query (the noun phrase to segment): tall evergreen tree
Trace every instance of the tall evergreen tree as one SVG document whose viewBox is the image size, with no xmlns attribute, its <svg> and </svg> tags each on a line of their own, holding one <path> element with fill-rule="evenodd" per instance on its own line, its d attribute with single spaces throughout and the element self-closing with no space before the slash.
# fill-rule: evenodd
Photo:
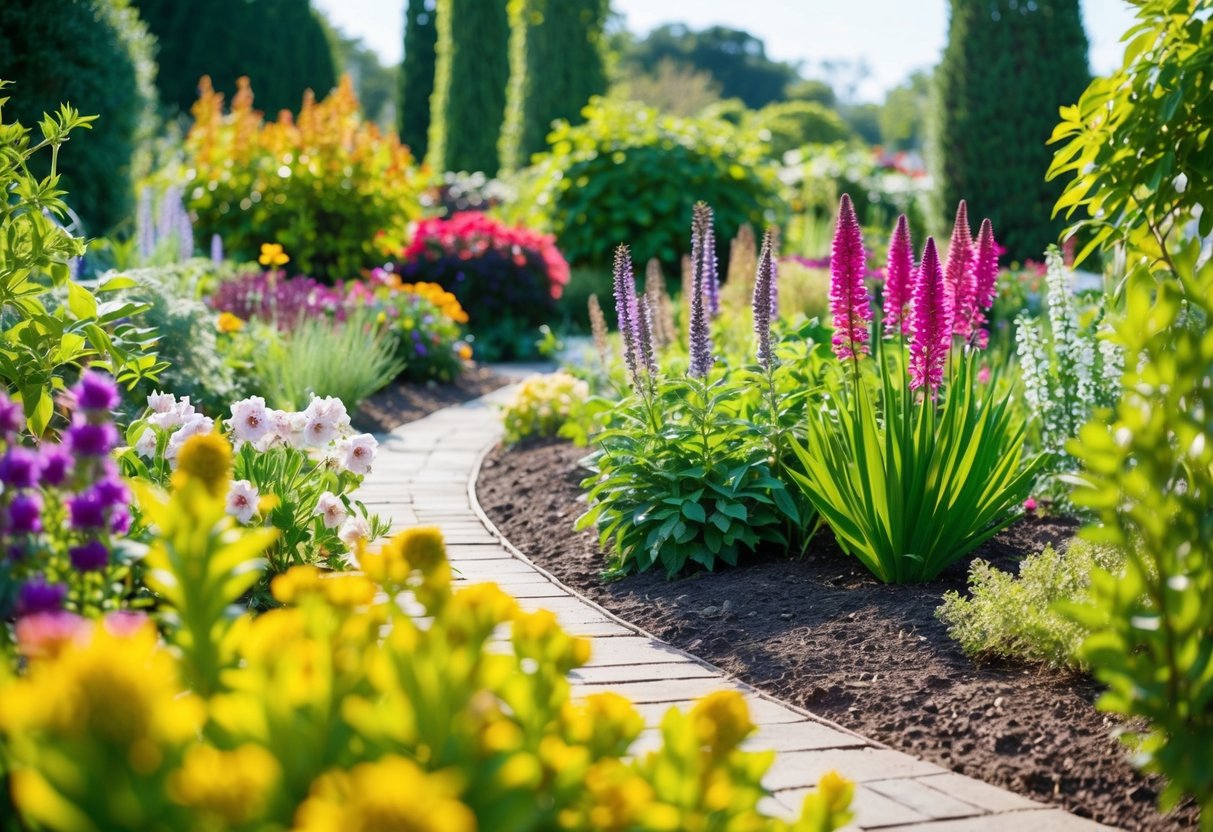
<svg viewBox="0 0 1213 832">
<path fill-rule="evenodd" d="M 404 55 L 400 75 L 398 123 L 401 141 L 409 147 L 417 159 L 426 157 L 431 116 L 431 98 L 434 88 L 437 30 L 435 0 L 408 0 L 404 34 Z"/>
<path fill-rule="evenodd" d="M 564 119 L 576 124 L 581 121 L 580 112 L 591 96 L 605 93 L 607 85 L 603 56 L 603 29 L 608 10 L 608 0 L 510 0 L 510 78 L 501 146 L 501 164 L 508 169 L 526 166 L 532 154 L 545 150 L 547 134 L 554 119 Z"/>
<path fill-rule="evenodd" d="M 936 217 L 942 228 L 960 199 L 967 199 L 971 216 L 990 218 L 1011 259 L 1039 258 L 1047 245 L 1056 241 L 1062 225 L 1050 219 L 1053 204 L 1061 192 L 1061 183 L 1044 181 L 1053 151 L 1045 145 L 1058 119 L 1058 107 L 1075 102 L 1088 83 L 1087 41 L 1077 0 L 952 0 L 948 42 L 936 78 L 936 120 L 932 155 L 937 195 Z"/>
<path fill-rule="evenodd" d="M 437 57 L 427 158 L 435 169 L 447 171 L 480 171 L 492 176 L 499 170 L 498 140 L 504 116 L 509 67 L 507 43 L 509 30 L 506 0 L 437 0 Z"/>
<path fill-rule="evenodd" d="M 336 74 L 331 48 L 322 26 L 308 0 L 210 0 L 204 5 L 174 0 L 135 0 L 134 4 L 159 42 L 160 65 L 156 83 L 165 106 L 187 112 L 197 97 L 197 84 L 202 75 L 209 75 L 216 90 L 232 94 L 238 77 L 249 76 L 259 109 L 275 114 L 279 109 L 299 110 L 305 89 L 311 89 L 322 98 L 336 85 Z"/>
</svg>

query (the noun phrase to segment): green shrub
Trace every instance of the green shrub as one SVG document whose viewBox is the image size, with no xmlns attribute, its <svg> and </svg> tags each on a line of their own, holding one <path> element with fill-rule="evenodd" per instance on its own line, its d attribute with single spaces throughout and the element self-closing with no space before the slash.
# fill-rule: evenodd
<svg viewBox="0 0 1213 832">
<path fill-rule="evenodd" d="M 515 219 L 532 226 L 539 224 L 553 231 L 566 258 L 575 265 L 601 265 L 609 263 L 613 247 L 627 239 L 638 262 L 656 257 L 671 271 L 685 252 L 693 201 L 707 201 L 714 207 L 720 239 L 731 239 L 744 222 L 762 228 L 778 217 L 776 170 L 761 160 L 762 146 L 746 142 L 737 129 L 722 121 L 674 118 L 637 104 L 595 98 L 583 113 L 587 122 L 575 127 L 560 121 L 549 136 L 551 151 L 538 157 L 535 167 L 523 173 L 522 201 L 512 209 L 525 215 Z"/>
<path fill-rule="evenodd" d="M 564 436 L 582 445 L 587 443 L 594 408 L 590 404 L 590 389 L 587 382 L 564 372 L 531 376 L 523 381 L 514 397 L 504 408 L 505 443 L 513 444 L 532 437 Z"/>
<path fill-rule="evenodd" d="M 847 141 L 852 135 L 850 130 L 840 116 L 833 110 L 818 103 L 806 101 L 787 101 L 770 104 L 753 114 L 750 125 L 763 133 L 762 138 L 768 143 L 770 154 L 777 159 L 781 158 L 786 152 L 810 144 L 830 144 Z"/>
<path fill-rule="evenodd" d="M 1077 650 L 1091 631 L 1058 611 L 1057 602 L 1084 603 L 1088 601 L 1092 573 L 1100 569 L 1117 576 L 1123 569 L 1124 555 L 1119 549 L 1076 539 L 1060 551 L 1051 546 L 1024 559 L 1017 575 L 1002 571 L 981 560 L 974 561 L 970 568 L 968 598 L 955 591 L 947 593 L 935 615 L 948 625 L 949 635 L 961 644 L 966 653 L 977 656 L 997 656 L 1057 666 L 1081 665 Z"/>
<path fill-rule="evenodd" d="M 132 214 L 135 181 L 140 173 L 139 145 L 152 133 L 155 105 L 153 41 L 128 0 L 27 0 L 0 4 L 0 77 L 17 83 L 17 95 L 6 105 L 9 117 L 31 125 L 64 101 L 102 113 L 88 133 L 76 133 L 60 155 L 63 168 L 61 186 L 71 194 L 68 202 L 94 236 L 106 232 Z M 31 171 L 41 179 L 52 169 L 49 153 L 31 160 Z"/>
</svg>

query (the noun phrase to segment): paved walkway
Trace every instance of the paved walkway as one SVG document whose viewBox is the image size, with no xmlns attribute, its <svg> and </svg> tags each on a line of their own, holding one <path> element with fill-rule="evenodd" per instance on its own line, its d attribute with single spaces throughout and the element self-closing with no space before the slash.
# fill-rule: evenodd
<svg viewBox="0 0 1213 832">
<path fill-rule="evenodd" d="M 896 751 L 807 713 L 779 702 L 627 624 L 553 580 L 504 540 L 480 510 L 472 489 L 481 458 L 498 442 L 502 430 L 496 405 L 509 399 L 513 388 L 505 388 L 466 405 L 445 409 L 379 437 L 381 444 L 375 468 L 359 495 L 371 510 L 391 519 L 396 529 L 422 523 L 443 528 L 451 561 L 465 581 L 493 581 L 517 598 L 524 609 L 550 608 L 568 631 L 594 639 L 590 665 L 571 674 L 574 696 L 609 689 L 634 701 L 650 725 L 635 749 L 650 747 L 659 740 L 654 729 L 664 712 L 673 705 L 683 707 L 710 691 L 729 687 L 744 692 L 759 730 L 749 745 L 780 752 L 765 782 L 775 795 L 766 810 L 790 815 L 822 774 L 832 768 L 857 782 L 854 828 L 940 832 L 1091 830 L 1107 828 Z"/>
</svg>

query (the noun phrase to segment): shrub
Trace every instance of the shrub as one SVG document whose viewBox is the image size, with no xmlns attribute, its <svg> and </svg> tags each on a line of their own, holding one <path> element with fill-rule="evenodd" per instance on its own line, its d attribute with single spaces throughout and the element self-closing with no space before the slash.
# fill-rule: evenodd
<svg viewBox="0 0 1213 832">
<path fill-rule="evenodd" d="M 590 392 L 588 383 L 564 372 L 530 376 L 523 381 L 511 402 L 504 408 L 505 442 L 511 445 L 532 437 L 570 436 L 581 440 L 580 444 L 585 444 L 587 432 L 584 413 Z"/>
<path fill-rule="evenodd" d="M 575 266 L 609 264 L 613 247 L 626 239 L 640 263 L 655 257 L 668 266 L 678 263 L 685 252 L 686 229 L 690 226 L 692 202 L 699 198 L 714 206 L 722 239 L 731 239 L 744 222 L 760 228 L 777 218 L 779 207 L 774 169 L 762 161 L 762 147 L 749 141 L 733 126 L 718 120 L 676 118 L 636 104 L 595 98 L 582 113 L 587 122 L 575 127 L 559 121 L 548 138 L 552 149 L 538 158 L 534 168 L 525 173 L 522 198 L 515 210 L 553 230 L 565 255 Z"/>
<path fill-rule="evenodd" d="M 283 331 L 290 331 L 305 320 L 320 319 L 345 320 L 342 290 L 322 285 L 318 280 L 301 275 L 288 278 L 278 270 L 250 271 L 219 283 L 208 301 L 215 312 L 231 314 L 243 321 L 257 320 L 271 324 Z"/>
<path fill-rule="evenodd" d="M 763 138 L 768 142 L 770 155 L 779 160 L 788 151 L 808 145 L 827 145 L 847 141 L 851 136 L 851 131 L 835 111 L 819 103 L 806 101 L 786 101 L 770 104 L 753 114 L 751 127 L 763 132 Z"/>
<path fill-rule="evenodd" d="M 1074 491 L 1074 502 L 1097 512 L 1102 525 L 1086 530 L 1090 539 L 1124 548 L 1126 556 L 1122 574 L 1100 570 L 1093 573 L 1089 605 L 1072 611 L 1078 623 L 1092 631 L 1079 654 L 1109 688 L 1097 703 L 1103 709 L 1146 721 L 1144 729 L 1123 734 L 1139 766 L 1170 781 L 1160 797 L 1165 812 L 1184 796 L 1193 796 L 1201 808 L 1204 828 L 1213 820 L 1213 666 L 1210 660 L 1213 632 L 1213 536 L 1210 531 L 1209 495 L 1213 492 L 1213 346 L 1213 261 L 1200 262 L 1200 242 L 1193 240 L 1166 255 L 1176 269 L 1159 284 L 1140 267 L 1129 279 L 1124 320 L 1116 326 L 1116 339 L 1125 349 L 1124 387 L 1116 409 L 1085 425 L 1070 449 L 1082 463 L 1081 486 Z"/>
<path fill-rule="evenodd" d="M 382 320 L 385 333 L 394 340 L 397 356 L 403 363 L 402 378 L 416 382 L 434 380 L 451 381 L 456 378 L 472 355 L 472 349 L 464 338 L 462 325 L 467 323 L 468 316 L 454 295 L 435 283 L 403 284 L 398 275 L 377 269 L 372 274 L 372 283 L 355 283 L 350 286 L 345 301 L 347 307 L 366 307 Z"/>
<path fill-rule="evenodd" d="M 17 84 L 17 94 L 5 106 L 11 119 L 31 124 L 40 120 L 43 112 L 53 112 L 61 101 L 88 106 L 103 114 L 86 133 L 76 133 L 57 159 L 63 163 L 61 186 L 71 194 L 70 204 L 94 236 L 107 232 L 131 214 L 135 191 L 133 183 L 141 174 L 140 144 L 152 135 L 156 100 L 154 44 L 139 16 L 127 0 L 28 0 L 24 2 L 5 2 L 0 9 L 0 77 Z M 41 180 L 52 172 L 51 153 L 29 159 L 31 172 Z"/>
<path fill-rule="evenodd" d="M 253 107 L 253 93 L 247 79 L 241 79 L 229 113 L 224 112 L 223 99 L 204 78 L 200 96 L 192 111 L 195 120 L 185 140 L 184 187 L 187 206 L 196 218 L 196 231 L 203 240 L 219 234 L 230 257 L 245 263 L 256 258 L 261 241 L 271 238 L 290 251 L 300 271 L 329 281 L 353 275 L 381 260 L 377 234 L 390 241 L 403 239 L 409 221 L 419 216 L 419 176 L 409 152 L 392 134 L 382 135 L 376 125 L 363 120 L 348 77 L 324 101 L 306 95 L 297 119 L 285 112 L 277 122 L 267 123 Z"/>
<path fill-rule="evenodd" d="M 57 641 L 44 635 L 23 676 L 0 675 L 0 725 L 14 782 L 14 804 L 22 820 L 51 829 L 75 828 L 78 817 L 104 828 L 165 827 L 356 829 L 372 824 L 458 832 L 484 830 L 738 828 L 784 832 L 828 832 L 848 822 L 853 785 L 830 771 L 810 795 L 793 823 L 768 818 L 758 809 L 773 753 L 741 751 L 740 744 L 755 730 L 740 692 L 713 693 L 684 713 L 671 709 L 661 722 L 659 748 L 627 757 L 645 722 L 627 700 L 609 693 L 571 702 L 567 673 L 587 662 L 590 644 L 563 632 L 550 611 L 526 612 L 491 583 L 455 591 L 441 536 L 436 529 L 409 529 L 361 559 L 364 574 L 323 577 L 312 567 L 297 567 L 273 580 L 274 596 L 287 607 L 255 617 L 229 615 L 230 603 L 259 577 L 255 558 L 274 535 L 269 530 L 238 531 L 223 510 L 227 473 L 199 464 L 185 471 L 171 497 L 141 486 L 138 497 L 161 531 L 148 556 L 169 607 L 166 647 L 147 623 L 73 621 L 75 631 Z M 413 619 L 394 599 L 408 590 L 425 618 Z M 507 650 L 496 650 L 504 630 Z"/>
<path fill-rule="evenodd" d="M 1115 575 L 1122 571 L 1125 556 L 1118 549 L 1076 539 L 1060 551 L 1048 546 L 1040 553 L 1029 555 L 1019 566 L 1018 576 L 1002 571 L 982 560 L 975 560 L 969 570 L 969 598 L 954 591 L 946 593 L 936 614 L 948 627 L 949 635 L 961 644 L 966 653 L 977 656 L 995 656 L 1057 666 L 1081 665 L 1077 650 L 1091 631 L 1056 610 L 1059 602 L 1088 603 L 1091 575 L 1098 569 Z"/>
<path fill-rule="evenodd" d="M 569 279 L 569 267 L 551 237 L 522 228 L 512 228 L 477 212 L 464 212 L 447 219 L 429 219 L 419 223 L 396 271 L 403 283 L 435 282 L 454 295 L 466 311 L 475 339 L 477 354 L 485 360 L 532 356 L 535 329 L 553 315 L 556 303 Z"/>
</svg>

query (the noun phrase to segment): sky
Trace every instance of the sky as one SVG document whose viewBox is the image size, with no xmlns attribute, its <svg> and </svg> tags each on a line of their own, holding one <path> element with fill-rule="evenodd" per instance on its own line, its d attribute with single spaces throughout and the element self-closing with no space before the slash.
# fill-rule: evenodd
<svg viewBox="0 0 1213 832">
<path fill-rule="evenodd" d="M 822 77 L 817 65 L 824 59 L 865 60 L 872 73 L 856 92 L 862 100 L 881 100 L 885 92 L 905 79 L 914 70 L 935 65 L 945 44 L 947 23 L 947 0 L 611 0 L 612 9 L 624 16 L 628 29 L 642 34 L 663 23 L 684 22 L 697 29 L 717 24 L 748 31 L 765 41 L 768 55 L 778 60 L 806 64 L 805 76 Z M 399 62 L 402 52 L 403 0 L 313 0 L 345 34 L 360 38 L 388 63 Z M 1134 22 L 1130 6 L 1123 0 L 1081 0 L 1084 22 L 1091 46 L 1089 57 L 1093 72 L 1105 73 L 1119 64 L 1123 48 L 1118 39 Z"/>
</svg>

